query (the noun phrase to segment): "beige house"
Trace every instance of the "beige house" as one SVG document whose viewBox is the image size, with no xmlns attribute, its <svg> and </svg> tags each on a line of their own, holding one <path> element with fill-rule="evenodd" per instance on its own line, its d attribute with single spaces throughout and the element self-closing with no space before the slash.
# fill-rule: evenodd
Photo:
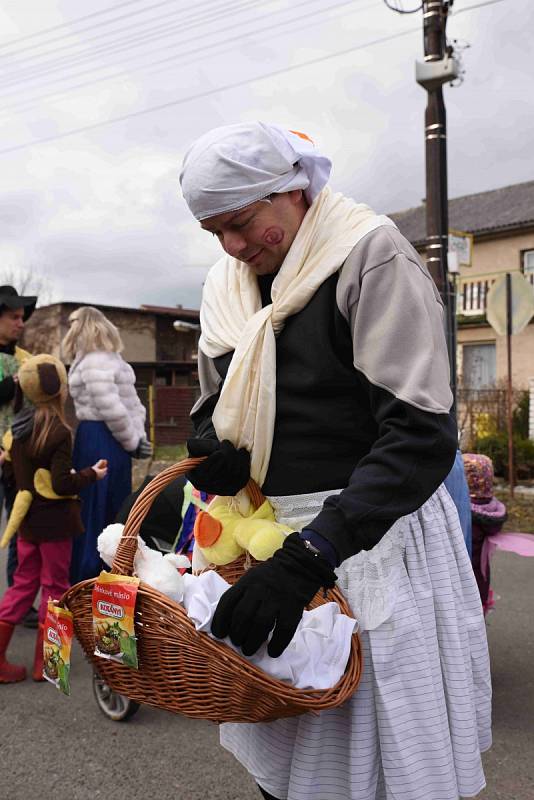
<svg viewBox="0 0 534 800">
<path fill-rule="evenodd" d="M 160 386 L 197 385 L 197 344 L 200 330 L 198 310 L 185 309 L 180 306 L 175 307 L 143 306 L 135 308 L 95 304 L 119 329 L 124 345 L 123 357 L 133 366 L 136 373 L 138 386 Z M 62 302 L 37 308 L 25 327 L 22 343 L 31 353 L 48 352 L 60 358 L 60 345 L 68 330 L 68 319 L 72 311 L 88 303 Z"/>
<path fill-rule="evenodd" d="M 473 237 L 472 258 L 471 266 L 461 266 L 457 281 L 457 344 L 458 373 L 463 387 L 469 389 L 486 389 L 502 385 L 507 377 L 506 336 L 498 336 L 486 320 L 486 301 L 488 290 L 498 277 L 508 272 L 522 272 L 534 291 L 534 180 L 490 191 L 449 200 L 449 229 L 470 233 Z M 512 337 L 512 366 L 513 384 L 516 389 L 528 389 L 534 378 L 534 317 L 521 333 Z M 425 206 L 416 208 L 391 215 L 402 232 L 421 253 L 425 251 Z"/>
</svg>

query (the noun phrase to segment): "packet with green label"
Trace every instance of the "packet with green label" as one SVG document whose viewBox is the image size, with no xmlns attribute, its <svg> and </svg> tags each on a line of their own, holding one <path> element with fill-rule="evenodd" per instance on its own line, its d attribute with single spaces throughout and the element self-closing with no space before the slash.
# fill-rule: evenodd
<svg viewBox="0 0 534 800">
<path fill-rule="evenodd" d="M 93 588 L 92 597 L 93 623 L 93 629 L 95 640 L 95 654 L 106 659 L 113 660 L 133 668 L 138 669 L 137 648 L 134 623 L 135 606 L 139 579 L 134 577 L 112 574 L 102 571 Z"/>
<path fill-rule="evenodd" d="M 54 600 L 49 600 L 48 604 L 43 633 L 43 677 L 54 685 L 66 695 L 70 695 L 70 658 L 73 633 L 73 617 L 70 611 L 61 607 Z"/>
</svg>

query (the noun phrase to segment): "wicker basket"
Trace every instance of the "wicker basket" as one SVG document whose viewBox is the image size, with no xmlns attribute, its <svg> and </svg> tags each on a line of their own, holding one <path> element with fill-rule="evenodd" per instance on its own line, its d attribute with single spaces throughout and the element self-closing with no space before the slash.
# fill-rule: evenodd
<svg viewBox="0 0 534 800">
<path fill-rule="evenodd" d="M 325 691 L 297 689 L 269 676 L 222 643 L 195 629 L 194 625 L 182 607 L 147 584 L 141 582 L 138 590 L 135 618 L 139 663 L 138 670 L 95 656 L 92 622 L 92 589 L 97 579 L 93 578 L 77 584 L 67 591 L 60 602 L 73 612 L 75 633 L 86 655 L 100 675 L 113 690 L 137 702 L 192 717 L 220 722 L 251 722 L 268 721 L 339 706 L 349 698 L 358 686 L 362 665 L 360 641 L 357 633 L 352 637 L 351 654 L 345 673 L 336 686 Z M 130 512 L 112 569 L 115 574 L 131 575 L 137 544 L 137 533 L 156 496 L 166 485 L 198 464 L 201 459 L 187 459 L 161 472 L 144 490 Z M 341 593 L 335 589 L 328 592 L 326 600 L 320 592 L 310 604 L 310 608 L 332 600 L 337 602 L 345 614 L 353 616 Z M 241 559 L 218 570 L 228 582 L 234 582 L 250 564 Z M 257 486 L 251 482 L 247 488 L 255 506 L 264 500 Z"/>
</svg>

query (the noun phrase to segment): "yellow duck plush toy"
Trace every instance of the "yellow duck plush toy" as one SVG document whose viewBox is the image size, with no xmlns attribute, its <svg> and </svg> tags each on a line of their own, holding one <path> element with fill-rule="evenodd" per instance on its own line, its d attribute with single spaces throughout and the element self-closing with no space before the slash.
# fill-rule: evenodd
<svg viewBox="0 0 534 800">
<path fill-rule="evenodd" d="M 249 503 L 236 503 L 229 497 L 216 497 L 210 504 L 207 511 L 201 511 L 196 518 L 194 529 L 195 542 L 208 562 L 219 566 L 230 563 L 247 551 L 257 561 L 264 561 L 274 554 L 282 545 L 285 538 L 292 530 L 288 527 L 277 523 L 271 506 L 267 500 L 255 511 Z"/>
</svg>

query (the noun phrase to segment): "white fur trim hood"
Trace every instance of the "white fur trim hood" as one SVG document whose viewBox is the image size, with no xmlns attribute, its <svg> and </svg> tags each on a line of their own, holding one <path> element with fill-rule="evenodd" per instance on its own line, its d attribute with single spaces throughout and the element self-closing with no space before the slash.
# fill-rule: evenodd
<svg viewBox="0 0 534 800">
<path fill-rule="evenodd" d="M 135 451 L 140 441 L 145 435 L 145 424 L 146 410 L 139 399 L 135 389 L 135 375 L 133 369 L 117 352 L 94 351 L 74 361 L 69 373 L 69 389 L 74 402 L 77 419 L 81 421 L 101 421 L 105 422 L 113 436 L 127 452 Z"/>
</svg>

